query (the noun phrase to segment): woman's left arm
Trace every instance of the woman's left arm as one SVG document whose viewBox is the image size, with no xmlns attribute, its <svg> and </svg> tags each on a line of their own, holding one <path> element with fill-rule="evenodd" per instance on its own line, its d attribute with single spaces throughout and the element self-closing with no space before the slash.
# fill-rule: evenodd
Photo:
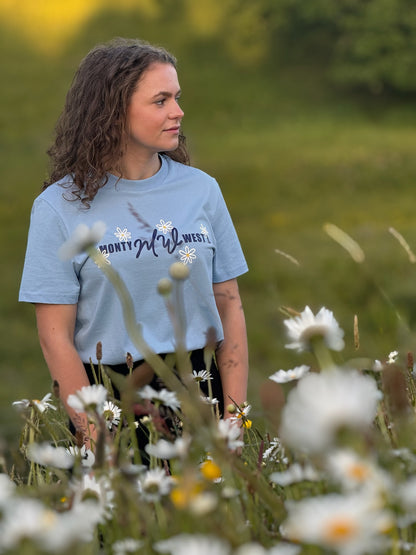
<svg viewBox="0 0 416 555">
<path fill-rule="evenodd" d="M 240 405 L 247 400 L 248 363 L 248 351 L 245 318 L 236 278 L 227 281 L 213 284 L 214 295 L 224 331 L 224 339 L 220 344 L 216 352 L 216 357 L 223 388 L 225 413 L 224 418 L 231 416 L 225 408 L 233 401 Z"/>
</svg>

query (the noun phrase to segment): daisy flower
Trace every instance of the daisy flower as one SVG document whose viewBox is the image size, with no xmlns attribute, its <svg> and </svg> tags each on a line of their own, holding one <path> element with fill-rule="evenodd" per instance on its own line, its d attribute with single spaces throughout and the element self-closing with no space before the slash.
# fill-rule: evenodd
<svg viewBox="0 0 416 555">
<path fill-rule="evenodd" d="M 221 481 L 222 476 L 222 472 L 220 467 L 212 458 L 208 458 L 200 464 L 199 468 L 202 475 L 205 479 L 218 483 Z"/>
<path fill-rule="evenodd" d="M 321 337 L 329 349 L 336 351 L 341 351 L 344 346 L 343 336 L 344 332 L 339 326 L 333 315 L 334 314 L 323 306 L 315 316 L 312 312 L 308 305 L 299 316 L 284 320 L 284 324 L 287 328 L 288 336 L 291 342 L 285 346 L 290 349 L 295 349 L 300 352 L 311 349 L 311 343 L 314 338 Z"/>
<path fill-rule="evenodd" d="M 416 522 L 416 477 L 414 476 L 398 486 L 397 490 L 397 494 L 398 500 L 404 512 L 404 516 L 401 519 L 401 525 L 405 527 Z"/>
<path fill-rule="evenodd" d="M 97 478 L 91 473 L 85 473 L 81 479 L 71 484 L 71 488 L 74 493 L 74 506 L 81 504 L 88 500 L 94 503 L 97 520 L 104 522 L 106 518 L 110 518 L 114 509 L 114 493 L 109 478 L 103 475 Z"/>
<path fill-rule="evenodd" d="M 281 486 L 286 486 L 295 483 L 305 481 L 317 481 L 320 479 L 319 475 L 313 467 L 309 465 L 302 466 L 298 463 L 294 463 L 285 471 L 272 473 L 269 478 L 273 482 Z"/>
<path fill-rule="evenodd" d="M 101 383 L 88 386 L 84 386 L 74 394 L 69 395 L 67 401 L 68 405 L 76 411 L 79 412 L 90 411 L 102 414 L 107 395 L 107 389 Z"/>
<path fill-rule="evenodd" d="M 169 459 L 178 457 L 183 458 L 187 455 L 191 439 L 188 437 L 181 437 L 176 439 L 173 443 L 161 438 L 157 443 L 153 444 L 148 443 L 145 447 L 146 452 L 150 455 L 162 459 Z"/>
<path fill-rule="evenodd" d="M 48 409 L 57 410 L 55 406 L 50 401 L 52 394 L 48 393 L 40 400 L 35 399 L 33 400 L 23 399 L 12 403 L 12 406 L 22 411 L 27 409 L 31 406 L 35 406 L 41 413 L 45 412 Z"/>
<path fill-rule="evenodd" d="M 126 539 L 116 541 L 112 545 L 113 555 L 126 555 L 130 553 L 135 554 L 137 551 L 143 544 L 143 542 L 132 538 L 124 538 Z"/>
<path fill-rule="evenodd" d="M 70 454 L 66 448 L 62 447 L 54 447 L 47 443 L 29 443 L 26 454 L 28 459 L 43 466 L 51 466 L 56 468 L 65 469 L 71 468 L 74 464 L 75 460 L 74 456 Z"/>
<path fill-rule="evenodd" d="M 199 371 L 193 370 L 192 374 L 193 376 L 194 381 L 199 383 L 204 382 L 210 380 L 212 380 L 212 377 L 209 371 L 205 370 L 201 370 Z"/>
<path fill-rule="evenodd" d="M 376 414 L 377 405 L 382 396 L 373 379 L 354 370 L 343 370 L 336 368 L 320 374 L 312 373 L 303 378 L 289 394 L 282 412 L 282 420 L 280 432 L 281 439 L 290 446 L 302 450 L 312 452 L 318 452 L 329 447 L 334 440 L 339 429 L 344 428 L 362 430 L 370 427 Z"/>
<path fill-rule="evenodd" d="M 107 226 L 101 221 L 96 221 L 90 229 L 86 224 L 81 224 L 77 226 L 72 235 L 60 248 L 58 252 L 59 255 L 62 260 L 69 260 L 83 252 L 88 248 L 92 247 L 101 240 L 104 235 Z"/>
<path fill-rule="evenodd" d="M 389 353 L 388 357 L 387 364 L 393 364 L 397 362 L 399 354 L 400 353 L 396 350 Z"/>
<path fill-rule="evenodd" d="M 214 406 L 219 404 L 219 400 L 217 398 L 205 396 L 201 395 L 203 396 L 200 396 L 201 401 L 204 403 Z"/>
<path fill-rule="evenodd" d="M 117 427 L 120 421 L 121 413 L 121 409 L 111 401 L 105 400 L 103 408 L 103 416 L 105 420 L 107 428 L 110 430 Z"/>
<path fill-rule="evenodd" d="M 230 555 L 231 551 L 229 545 L 225 541 L 214 536 L 211 536 L 199 534 L 179 534 L 168 539 L 156 542 L 153 546 L 156 551 L 173 555 L 195 555 L 196 553 L 199 555 Z"/>
<path fill-rule="evenodd" d="M 286 383 L 297 380 L 301 379 L 304 375 L 310 371 L 310 367 L 306 365 L 301 365 L 287 371 L 283 370 L 280 370 L 269 376 L 269 379 L 277 383 Z"/>
<path fill-rule="evenodd" d="M 361 555 L 365 553 L 372 553 L 386 547 L 384 534 L 388 532 L 392 525 L 392 519 L 389 513 L 376 507 L 371 496 L 359 495 L 344 496 L 336 494 L 307 498 L 298 502 L 287 502 L 288 517 L 281 527 L 282 536 L 291 540 L 320 546 L 324 548 L 333 550 L 340 555 Z"/>
<path fill-rule="evenodd" d="M 0 506 L 8 502 L 13 496 L 16 490 L 16 484 L 11 479 L 8 474 L 0 473 Z"/>
<path fill-rule="evenodd" d="M 51 393 L 47 393 L 41 400 L 34 399 L 36 400 L 32 400 L 33 405 L 42 413 L 46 411 L 49 408 L 53 410 L 57 410 L 55 406 L 51 403 L 50 399 L 51 399 L 52 395 Z"/>
<path fill-rule="evenodd" d="M 158 502 L 162 496 L 169 494 L 174 484 L 174 481 L 172 477 L 167 475 L 165 470 L 159 468 L 155 468 L 147 471 L 144 475 L 139 478 L 138 485 L 139 492 L 144 499 L 149 502 Z"/>
<path fill-rule="evenodd" d="M 164 405 L 170 408 L 174 411 L 180 409 L 180 403 L 175 392 L 170 391 L 166 389 L 156 390 L 151 387 L 151 386 L 147 385 L 139 390 L 139 394 L 142 399 L 147 399 L 151 401 L 157 405 Z"/>
<path fill-rule="evenodd" d="M 247 429 L 250 429 L 252 425 L 252 421 L 247 417 L 251 410 L 251 405 L 245 403 L 240 407 L 234 407 L 237 412 L 236 416 L 233 416 L 229 419 L 233 420 L 238 423 L 242 426 Z"/>
<path fill-rule="evenodd" d="M 89 449 L 88 450 L 84 444 L 80 449 L 78 446 L 70 446 L 68 449 L 69 454 L 73 456 L 76 459 L 80 459 L 81 465 L 84 468 L 90 468 L 94 465 L 95 461 L 95 456 L 92 450 Z"/>
<path fill-rule="evenodd" d="M 241 429 L 238 423 L 234 420 L 229 418 L 227 419 L 220 419 L 217 424 L 217 434 L 219 438 L 225 441 L 227 445 L 230 450 L 234 450 L 244 445 L 244 442 L 240 439 L 241 433 Z"/>
<path fill-rule="evenodd" d="M 57 519 L 57 515 L 54 511 L 47 509 L 38 499 L 25 498 L 21 497 L 12 499 L 2 517 L 1 542 L 1 552 L 12 550 L 19 553 L 19 547 L 22 541 L 27 540 L 38 542 L 45 532 L 50 532 L 55 525 Z"/>
<path fill-rule="evenodd" d="M 19 411 L 23 411 L 29 408 L 31 404 L 31 401 L 27 399 L 23 399 L 16 401 L 12 402 L 12 406 L 16 408 Z"/>
<path fill-rule="evenodd" d="M 279 438 L 276 437 L 271 440 L 268 448 L 264 450 L 263 457 L 263 462 L 271 459 L 282 462 L 282 463 L 287 464 L 289 459 L 286 457 L 284 447 L 283 447 Z"/>
<path fill-rule="evenodd" d="M 49 524 L 48 528 L 43 530 L 37 542 L 41 547 L 43 551 L 53 554 L 71 551 L 76 552 L 75 544 L 90 544 L 93 540 L 96 534 L 96 527 L 99 522 L 98 517 L 99 515 L 96 509 L 96 504 L 90 501 L 86 501 L 76 505 L 70 510 L 45 514 L 49 520 Z"/>
<path fill-rule="evenodd" d="M 330 475 L 348 491 L 370 489 L 376 494 L 386 494 L 391 488 L 391 482 L 390 478 L 385 471 L 375 465 L 372 461 L 359 456 L 355 451 L 348 449 L 339 449 L 328 455 L 327 466 Z"/>
<path fill-rule="evenodd" d="M 234 552 L 234 555 L 298 555 L 301 549 L 300 547 L 292 544 L 286 543 L 281 542 L 270 548 L 265 548 L 259 544 L 252 542 L 253 543 L 248 543 L 241 546 Z"/>
</svg>

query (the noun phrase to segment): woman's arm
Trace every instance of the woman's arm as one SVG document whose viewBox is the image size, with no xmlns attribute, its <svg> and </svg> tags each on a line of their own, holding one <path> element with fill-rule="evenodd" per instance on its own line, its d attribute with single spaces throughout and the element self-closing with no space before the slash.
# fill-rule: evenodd
<svg viewBox="0 0 416 555">
<path fill-rule="evenodd" d="M 68 396 L 85 386 L 90 385 L 84 366 L 74 346 L 74 334 L 77 305 L 35 304 L 39 338 L 44 357 L 49 369 L 52 379 L 58 381 L 61 400 L 77 431 L 81 433 L 87 447 L 90 447 L 90 439 L 96 439 L 94 430 L 90 430 L 91 438 L 89 434 L 88 420 L 85 414 L 75 412 L 67 403 Z"/>
<path fill-rule="evenodd" d="M 224 331 L 224 339 L 217 350 L 216 357 L 221 378 L 224 396 L 224 405 L 226 410 L 227 405 L 232 403 L 231 399 L 239 405 L 246 401 L 248 374 L 248 351 L 245 318 L 238 287 L 237 278 L 223 282 L 213 284 L 214 295 Z M 225 409 L 225 418 L 230 416 Z"/>
</svg>

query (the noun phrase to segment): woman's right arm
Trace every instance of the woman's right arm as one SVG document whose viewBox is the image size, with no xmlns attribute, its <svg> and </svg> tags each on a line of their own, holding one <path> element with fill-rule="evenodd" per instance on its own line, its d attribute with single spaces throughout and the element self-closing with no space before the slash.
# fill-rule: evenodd
<svg viewBox="0 0 416 555">
<path fill-rule="evenodd" d="M 81 434 L 87 447 L 90 448 L 90 439 L 95 439 L 95 430 L 89 429 L 87 416 L 83 413 L 76 413 L 67 403 L 68 396 L 85 386 L 90 385 L 83 363 L 80 358 L 74 344 L 74 336 L 77 305 L 57 304 L 35 304 L 38 331 L 41 348 L 52 378 L 58 382 L 59 386 L 60 397 L 71 420 L 76 428 Z"/>
</svg>

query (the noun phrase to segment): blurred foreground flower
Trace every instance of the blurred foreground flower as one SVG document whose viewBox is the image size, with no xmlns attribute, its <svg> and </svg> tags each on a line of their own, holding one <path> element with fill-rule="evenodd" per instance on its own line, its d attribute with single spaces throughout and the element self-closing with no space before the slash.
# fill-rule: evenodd
<svg viewBox="0 0 416 555">
<path fill-rule="evenodd" d="M 362 430 L 368 428 L 372 423 L 376 414 L 378 402 L 382 396 L 373 379 L 354 370 L 342 370 L 337 367 L 332 370 L 318 374 L 309 374 L 300 381 L 295 389 L 289 393 L 287 402 L 282 413 L 281 438 L 287 445 L 304 451 L 318 452 L 330 446 L 334 440 L 338 431 L 344 429 L 357 429 Z"/>
<path fill-rule="evenodd" d="M 281 527 L 283 536 L 293 541 L 311 544 L 334 550 L 338 555 L 361 555 L 365 553 L 375 553 L 381 550 L 385 551 L 388 546 L 385 536 L 390 530 L 393 524 L 391 515 L 386 511 L 378 508 L 371 496 L 361 495 L 354 495 L 344 496 L 336 494 L 307 498 L 299 502 L 287 501 L 288 517 Z"/>
<path fill-rule="evenodd" d="M 105 223 L 101 221 L 96 221 L 90 229 L 86 224 L 81 224 L 77 226 L 72 235 L 60 248 L 58 252 L 59 257 L 63 260 L 69 260 L 93 246 L 102 239 L 106 229 Z"/>
<path fill-rule="evenodd" d="M 384 470 L 380 468 L 371 460 L 359 456 L 353 449 L 339 449 L 329 454 L 327 464 L 330 476 L 342 486 L 343 490 L 348 491 L 363 491 L 364 489 L 377 495 L 386 496 L 391 488 L 391 482 L 390 477 Z"/>
<path fill-rule="evenodd" d="M 164 459 L 169 459 L 178 457 L 181 458 L 185 458 L 188 452 L 190 443 L 190 437 L 179 437 L 173 443 L 164 439 L 157 440 L 157 443 L 153 444 L 150 443 L 145 446 L 145 450 L 148 454 L 157 458 Z"/>
<path fill-rule="evenodd" d="M 179 534 L 168 539 L 157 542 L 154 546 L 157 552 L 168 553 L 172 555 L 194 555 L 198 552 L 198 555 L 230 555 L 230 546 L 223 540 L 214 536 L 207 536 L 199 534 L 192 535 L 190 534 Z"/>
<path fill-rule="evenodd" d="M 15 553 L 37 553 L 38 551 L 30 547 L 32 542 L 40 548 L 42 553 L 46 552 L 54 554 L 59 553 L 74 547 L 79 542 L 86 543 L 92 541 L 97 523 L 95 505 L 85 502 L 75 506 L 69 511 L 60 513 L 47 508 L 38 500 L 21 497 L 11 501 L 3 512 L 0 541 L 0 548 L 2 552 L 11 550 Z M 25 549 L 29 546 L 29 550 Z"/>
<path fill-rule="evenodd" d="M 87 501 L 94 507 L 95 518 L 97 522 L 103 523 L 107 519 L 111 518 L 114 510 L 114 491 L 110 479 L 105 475 L 96 477 L 93 473 L 83 475 L 81 479 L 71 482 L 71 488 L 74 496 L 73 503 L 74 507 L 81 506 Z"/>
<path fill-rule="evenodd" d="M 303 466 L 298 463 L 294 463 L 285 471 L 279 472 L 275 472 L 270 475 L 270 481 L 271 481 L 281 486 L 284 486 L 299 482 L 306 481 L 318 481 L 320 477 L 316 470 L 310 465 Z"/>
<path fill-rule="evenodd" d="M 87 449 L 84 444 L 81 448 L 77 446 L 72 446 L 68 447 L 69 454 L 73 456 L 76 460 L 79 459 L 81 463 L 82 468 L 87 469 L 91 468 L 95 462 L 95 455 L 91 449 Z"/>
<path fill-rule="evenodd" d="M 251 543 L 245 544 L 238 548 L 234 553 L 234 555 L 298 555 L 302 549 L 300 547 L 292 544 L 280 542 L 274 546 L 269 549 L 265 548 L 257 543 Z"/>
<path fill-rule="evenodd" d="M 127 539 L 117 541 L 113 543 L 112 548 L 114 555 L 120 555 L 135 554 L 140 548 L 143 544 L 143 542 L 132 538 L 125 538 Z"/>
<path fill-rule="evenodd" d="M 78 412 L 91 411 L 101 414 L 103 413 L 106 399 L 108 393 L 106 388 L 102 384 L 95 385 L 84 386 L 74 394 L 69 395 L 67 401 L 72 408 Z"/>
<path fill-rule="evenodd" d="M 180 403 L 175 392 L 166 389 L 156 390 L 151 387 L 151 386 L 147 385 L 139 390 L 139 396 L 143 399 L 147 399 L 153 402 L 158 406 L 163 405 L 168 407 L 175 411 L 180 408 Z"/>
<path fill-rule="evenodd" d="M 75 458 L 65 447 L 54 447 L 46 443 L 30 443 L 27 448 L 26 456 L 31 461 L 44 466 L 51 466 L 55 468 L 68 469 L 74 466 Z"/>
<path fill-rule="evenodd" d="M 8 502 L 11 497 L 12 497 L 16 490 L 16 485 L 8 475 L 0 472 L 0 506 Z"/>
<path fill-rule="evenodd" d="M 143 476 L 139 478 L 138 485 L 139 492 L 144 499 L 149 502 L 158 502 L 162 496 L 169 494 L 174 484 L 174 481 L 172 477 L 167 475 L 165 470 L 160 468 L 156 468 L 147 471 Z"/>
<path fill-rule="evenodd" d="M 235 450 L 244 445 L 244 442 L 240 438 L 241 434 L 241 430 L 239 424 L 235 420 L 229 419 L 222 419 L 218 421 L 217 428 L 217 433 L 218 437 L 226 441 L 227 445 L 230 450 Z"/>
<path fill-rule="evenodd" d="M 299 316 L 297 316 L 283 321 L 288 331 L 289 338 L 292 342 L 286 345 L 287 348 L 299 350 L 299 352 L 311 349 L 313 340 L 317 338 L 322 338 L 325 344 L 330 350 L 337 351 L 341 351 L 345 345 L 343 339 L 344 331 L 340 328 L 331 311 L 323 307 L 319 311 L 315 317 L 308 305 Z"/>
</svg>

